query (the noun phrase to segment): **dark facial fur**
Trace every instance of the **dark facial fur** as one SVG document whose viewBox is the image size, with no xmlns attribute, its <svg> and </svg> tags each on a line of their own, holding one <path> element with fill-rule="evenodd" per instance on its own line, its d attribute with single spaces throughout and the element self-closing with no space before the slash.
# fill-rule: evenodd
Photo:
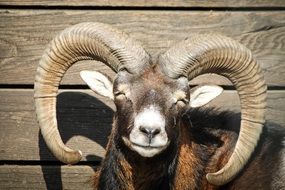
<svg viewBox="0 0 285 190">
<path fill-rule="evenodd" d="M 101 169 L 96 173 L 96 177 L 94 181 L 95 186 L 99 189 L 127 189 L 131 190 L 138 189 L 219 189 L 208 183 L 205 177 L 206 173 L 217 171 L 227 162 L 234 148 L 239 133 L 240 119 L 239 115 L 228 112 L 220 112 L 216 110 L 204 109 L 188 109 L 185 102 L 181 100 L 175 103 L 171 101 L 176 91 L 180 90 L 186 94 L 186 101 L 189 100 L 189 89 L 176 82 L 159 75 L 155 68 L 151 68 L 140 76 L 132 76 L 126 73 L 118 77 L 114 84 L 115 103 L 117 108 L 114 118 L 113 128 L 108 146 L 105 160 L 103 161 Z M 277 168 L 277 164 L 281 158 L 278 155 L 284 147 L 281 142 L 284 137 L 284 131 L 277 133 L 267 127 L 265 127 L 261 140 L 251 160 L 247 165 L 244 172 L 229 184 L 225 185 L 220 189 L 264 189 L 272 187 L 271 182 L 274 177 L 275 173 L 270 171 L 270 166 L 261 171 L 261 158 L 265 158 L 272 167 Z M 134 121 L 135 115 L 150 104 L 156 104 L 160 109 L 160 113 L 166 118 L 166 132 L 169 138 L 170 143 L 166 149 L 159 154 L 149 158 L 143 157 L 136 152 L 132 150 L 123 142 L 122 137 L 128 137 L 134 125 Z M 273 150 L 271 155 L 266 154 L 267 150 Z M 266 180 L 258 177 L 266 175 Z M 271 156 L 273 157 L 274 163 L 270 161 Z M 254 183 L 254 179 L 259 181 L 259 183 Z M 274 186 L 279 187 L 276 181 Z"/>
</svg>

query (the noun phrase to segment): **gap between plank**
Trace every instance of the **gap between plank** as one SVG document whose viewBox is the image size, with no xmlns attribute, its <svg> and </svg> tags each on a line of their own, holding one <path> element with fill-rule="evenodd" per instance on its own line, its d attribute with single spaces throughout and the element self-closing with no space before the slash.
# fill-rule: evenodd
<svg viewBox="0 0 285 190">
<path fill-rule="evenodd" d="M 180 6 L 174 7 L 152 6 L 101 6 L 95 5 L 93 6 L 75 5 L 25 5 L 0 5 L 0 9 L 20 9 L 41 10 L 50 10 L 54 9 L 61 10 L 114 10 L 114 11 L 118 10 L 119 11 L 126 10 L 135 11 L 133 10 L 142 11 L 285 11 L 285 6 L 279 7 L 265 7 L 267 6 L 261 7 L 201 7 L 197 6 L 191 7 L 178 7 Z"/>
<path fill-rule="evenodd" d="M 0 90 L 3 89 L 34 89 L 34 85 L 32 84 L 0 84 Z M 87 85 L 83 85 L 80 84 L 76 85 L 60 85 L 59 88 L 60 89 L 81 90 L 90 89 Z M 268 86 L 268 90 L 285 90 L 285 86 Z M 218 85 L 220 86 L 225 90 L 235 90 L 234 86 L 222 85 Z M 195 85 L 191 85 L 190 88 L 196 87 L 195 86 Z"/>
<path fill-rule="evenodd" d="M 49 166 L 65 166 L 68 164 L 65 164 L 59 161 L 51 161 L 33 160 L 0 160 L 0 166 L 3 165 L 16 165 L 25 166 L 29 165 L 32 166 L 36 165 Z M 96 166 L 100 165 L 101 162 L 99 161 L 81 161 L 73 165 L 80 166 L 86 166 L 84 165 L 92 166 Z"/>
</svg>

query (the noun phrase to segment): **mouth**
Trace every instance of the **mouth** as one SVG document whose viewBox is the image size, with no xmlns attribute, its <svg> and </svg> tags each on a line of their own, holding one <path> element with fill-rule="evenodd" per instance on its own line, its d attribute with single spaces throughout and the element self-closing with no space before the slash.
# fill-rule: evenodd
<svg viewBox="0 0 285 190">
<path fill-rule="evenodd" d="M 122 137 L 123 140 L 126 145 L 132 150 L 136 152 L 142 156 L 145 157 L 152 157 L 160 153 L 168 147 L 169 141 L 166 145 L 162 146 L 152 146 L 151 144 L 147 145 L 143 145 L 135 143 L 132 143 L 128 138 L 124 137 Z"/>
</svg>

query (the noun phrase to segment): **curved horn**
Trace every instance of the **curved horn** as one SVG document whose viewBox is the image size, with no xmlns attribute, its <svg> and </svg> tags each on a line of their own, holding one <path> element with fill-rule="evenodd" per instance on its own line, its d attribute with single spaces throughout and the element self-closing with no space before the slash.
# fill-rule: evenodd
<svg viewBox="0 0 285 190">
<path fill-rule="evenodd" d="M 216 173 L 209 173 L 206 177 L 209 182 L 216 185 L 222 185 L 232 180 L 241 170 L 248 161 L 258 142 L 265 120 L 266 94 L 267 88 L 260 68 L 252 56 L 251 52 L 241 44 L 229 38 L 219 35 L 196 35 L 179 43 L 167 51 L 159 57 L 160 66 L 164 73 L 172 78 L 178 78 L 185 75 L 190 80 L 199 75 L 207 73 L 215 73 L 227 77 L 233 84 L 237 90 L 240 98 L 241 110 L 241 123 L 239 136 L 234 150 L 229 160 L 225 166 Z"/>
<path fill-rule="evenodd" d="M 72 164 L 80 161 L 82 155 L 80 151 L 75 151 L 64 145 L 60 136 L 57 125 L 56 112 L 56 98 L 60 82 L 64 74 L 71 65 L 76 62 L 82 60 L 95 60 L 100 61 L 106 64 L 114 70 L 118 72 L 120 70 L 125 69 L 129 72 L 135 74 L 141 71 L 149 62 L 149 56 L 141 46 L 141 45 L 134 41 L 127 35 L 108 25 L 100 23 L 82 23 L 66 29 L 53 40 L 45 51 L 39 63 L 36 74 L 35 81 L 35 91 L 34 93 L 36 112 L 41 131 L 46 143 L 56 158 L 65 163 Z"/>
</svg>

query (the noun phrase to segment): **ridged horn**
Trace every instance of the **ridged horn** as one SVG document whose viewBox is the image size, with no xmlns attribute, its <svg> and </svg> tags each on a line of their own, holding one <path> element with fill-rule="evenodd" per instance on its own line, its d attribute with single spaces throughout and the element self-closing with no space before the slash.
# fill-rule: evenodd
<svg viewBox="0 0 285 190">
<path fill-rule="evenodd" d="M 40 61 L 36 72 L 34 92 L 35 104 L 37 118 L 40 126 L 41 132 L 47 145 L 56 158 L 65 163 L 72 164 L 81 160 L 82 155 L 80 151 L 76 151 L 69 148 L 63 143 L 58 130 L 56 115 L 56 98 L 58 90 L 58 87 L 63 76 L 69 67 L 76 62 L 82 60 L 96 60 L 104 63 L 117 72 L 120 70 L 124 69 L 133 74 L 139 73 L 149 62 L 149 56 L 140 44 L 131 39 L 129 36 L 118 30 L 106 24 L 98 23 L 81 23 L 66 29 L 53 39 L 44 53 Z"/>
<path fill-rule="evenodd" d="M 160 66 L 165 74 L 172 78 L 178 78 L 182 76 L 186 77 L 190 80 L 201 74 L 210 73 L 215 73 L 224 76 L 230 80 L 236 88 L 239 95 L 241 108 L 241 123 L 239 136 L 233 152 L 225 166 L 215 173 L 208 173 L 206 177 L 211 184 L 218 185 L 222 185 L 227 183 L 233 179 L 242 169 L 248 161 L 258 142 L 265 120 L 266 96 L 267 87 L 261 69 L 254 59 L 250 51 L 245 47 L 239 43 L 227 37 L 215 34 L 203 35 L 197 34 L 175 45 L 164 53 L 160 55 L 159 60 Z"/>
</svg>

